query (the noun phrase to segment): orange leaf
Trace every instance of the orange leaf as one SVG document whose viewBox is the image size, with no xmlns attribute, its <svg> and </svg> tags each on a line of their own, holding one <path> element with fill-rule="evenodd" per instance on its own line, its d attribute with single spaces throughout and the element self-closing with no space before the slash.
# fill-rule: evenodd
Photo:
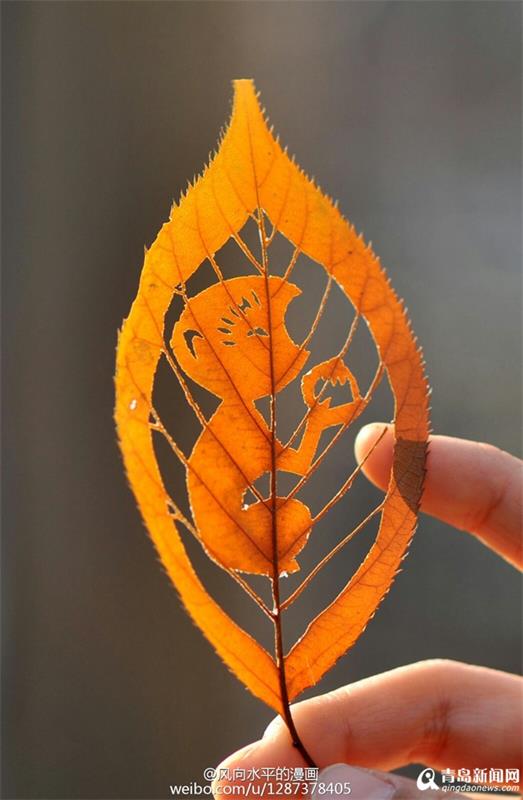
<svg viewBox="0 0 523 800">
<path fill-rule="evenodd" d="M 358 638 L 391 585 L 414 532 L 423 483 L 428 423 L 427 387 L 422 359 L 404 310 L 373 253 L 331 202 L 286 154 L 268 128 L 250 80 L 236 81 L 232 120 L 211 163 L 178 204 L 145 257 L 139 291 L 119 337 L 116 378 L 116 422 L 128 477 L 146 524 L 162 560 L 189 613 L 231 669 L 253 693 L 285 717 L 296 741 L 288 705 L 299 693 L 316 682 Z M 296 496 L 349 425 L 365 410 L 384 374 L 388 379 L 395 401 L 395 446 L 393 467 L 386 499 L 335 547 L 288 598 L 281 599 L 280 577 L 299 569 L 299 556 L 317 522 L 348 492 L 360 468 L 350 475 L 318 515 Z M 286 656 L 281 648 L 284 612 L 325 565 L 367 522 L 380 514 L 378 536 L 360 567 L 334 601 L 317 616 Z M 300 380 L 305 412 L 291 439 L 284 444 L 276 435 L 276 399 L 281 390 L 296 380 L 309 360 L 309 349 L 333 285 L 339 286 L 356 311 L 342 350 L 309 370 Z M 253 598 L 275 627 L 274 657 L 237 625 L 208 594 L 192 568 L 178 526 L 188 529 L 211 557 Z M 155 376 L 160 359 L 166 360 L 203 430 L 189 455 L 184 454 L 165 426 L 152 402 Z M 285 326 L 288 308 L 300 292 L 290 277 L 302 253 L 324 268 L 327 285 L 309 334 L 298 346 Z M 187 518 L 166 491 L 155 455 L 152 432 L 162 435 L 186 470 L 192 519 Z M 361 319 L 368 324 L 380 361 L 373 379 L 365 392 L 344 360 Z M 239 246 L 247 274 L 226 279 L 215 255 L 231 239 Z M 270 273 L 270 247 L 275 235 L 283 235 L 295 248 L 283 278 Z M 204 261 L 212 266 L 217 280 L 207 288 L 192 296 L 186 287 L 190 278 Z M 207 420 L 191 392 L 193 381 L 220 399 L 218 410 Z M 266 575 L 271 581 L 273 608 L 269 610 L 242 574 Z M 240 234 L 248 220 L 255 221 L 260 236 L 260 255 L 253 253 Z M 183 299 L 183 310 L 171 331 L 164 331 L 164 319 L 174 294 Z M 297 486 L 287 496 L 278 495 L 277 476 L 281 470 L 298 476 Z M 325 389 L 338 383 L 345 387 L 351 399 L 338 405 L 324 397 Z M 254 403 L 261 398 L 270 398 L 271 417 L 268 423 Z M 270 477 L 270 494 L 265 498 L 254 483 L 266 472 Z M 322 432 L 337 428 L 325 450 L 318 452 Z M 244 501 L 249 490 L 255 498 L 249 506 Z"/>
</svg>

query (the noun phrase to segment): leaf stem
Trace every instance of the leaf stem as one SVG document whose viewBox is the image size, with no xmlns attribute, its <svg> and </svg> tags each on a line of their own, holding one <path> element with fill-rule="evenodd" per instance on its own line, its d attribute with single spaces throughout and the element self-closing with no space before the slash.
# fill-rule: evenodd
<svg viewBox="0 0 523 800">
<path fill-rule="evenodd" d="M 293 746 L 297 749 L 307 765 L 311 767 L 316 767 L 315 763 L 302 742 L 296 728 L 291 712 L 286 680 L 280 607 L 279 578 L 278 575 L 272 582 L 274 605 L 273 614 L 275 633 L 275 645 L 276 663 L 278 671 L 280 691 L 283 712 L 282 716 L 288 728 L 292 741 Z"/>
<path fill-rule="evenodd" d="M 273 573 L 271 581 L 273 605 L 273 617 L 275 640 L 275 657 L 278 674 L 283 717 L 289 731 L 293 745 L 298 751 L 308 766 L 315 767 L 315 763 L 302 742 L 295 726 L 290 707 L 285 670 L 285 661 L 281 617 L 280 579 L 279 570 L 277 520 L 277 463 L 276 440 L 276 386 L 272 340 L 271 300 L 270 296 L 267 242 L 262 208 L 258 204 L 258 224 L 260 235 L 262 254 L 262 264 L 264 272 L 267 308 L 269 339 L 270 385 L 271 383 L 270 406 L 271 458 L 271 478 L 270 497 L 272 521 L 272 561 Z"/>
</svg>

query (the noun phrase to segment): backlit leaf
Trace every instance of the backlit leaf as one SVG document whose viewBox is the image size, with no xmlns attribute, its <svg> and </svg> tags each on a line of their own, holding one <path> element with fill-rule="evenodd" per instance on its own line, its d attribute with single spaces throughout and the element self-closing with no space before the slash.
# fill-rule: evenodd
<svg viewBox="0 0 523 800">
<path fill-rule="evenodd" d="M 375 255 L 332 203 L 287 155 L 269 129 L 250 80 L 236 81 L 232 118 L 214 159 L 177 204 L 146 255 L 137 296 L 119 336 L 116 377 L 116 423 L 128 477 L 147 527 L 165 567 L 190 615 L 230 668 L 254 694 L 284 716 L 293 732 L 288 703 L 319 679 L 358 638 L 391 585 L 414 532 L 423 483 L 428 423 L 427 387 L 422 359 L 405 313 Z M 346 534 L 286 598 L 282 596 L 282 575 L 299 571 L 301 554 L 318 523 L 351 488 L 360 468 L 341 478 L 327 504 L 315 515 L 299 495 L 346 430 L 368 406 L 382 380 L 388 381 L 394 398 L 395 451 L 387 497 Z M 286 655 L 281 641 L 286 611 L 319 573 L 371 519 L 379 518 L 379 530 L 367 556 L 334 600 L 313 619 Z M 275 653 L 269 653 L 234 621 L 207 592 L 193 568 L 180 534 L 184 528 L 200 543 L 207 555 L 237 582 L 275 628 Z M 164 361 L 202 431 L 190 453 L 181 450 L 154 405 L 153 393 L 158 366 Z M 309 332 L 298 344 L 287 330 L 288 309 L 300 294 L 292 274 L 303 255 L 324 269 L 325 287 Z M 309 364 L 310 350 L 333 286 L 341 290 L 354 309 L 343 346 L 319 364 Z M 168 496 L 155 453 L 153 434 L 163 438 L 186 472 L 190 515 L 184 514 L 176 497 Z M 376 372 L 366 386 L 361 386 L 346 361 L 358 327 L 367 325 L 378 353 Z M 278 399 L 283 389 L 300 380 L 304 404 L 291 437 L 285 442 L 278 435 Z M 244 267 L 242 275 L 228 278 L 222 268 L 220 251 L 229 240 L 239 250 Z M 293 245 L 286 269 L 272 273 L 271 250 L 278 235 Z M 197 293 L 187 288 L 192 276 L 204 262 L 212 267 L 215 282 Z M 249 574 L 265 575 L 271 585 L 272 603 L 266 605 L 249 582 Z M 206 417 L 195 397 L 196 383 L 218 399 L 218 410 Z M 298 482 L 289 493 L 278 493 L 278 474 L 291 472 Z M 183 309 L 169 330 L 164 322 L 174 296 Z M 258 227 L 259 247 L 249 247 L 244 233 L 249 223 Z M 263 493 L 255 484 L 262 475 L 269 475 L 269 493 Z M 267 420 L 255 403 L 269 397 L 270 414 Z M 337 385 L 347 394 L 339 404 L 328 393 Z M 323 433 L 332 432 L 329 444 L 322 445 Z"/>
</svg>

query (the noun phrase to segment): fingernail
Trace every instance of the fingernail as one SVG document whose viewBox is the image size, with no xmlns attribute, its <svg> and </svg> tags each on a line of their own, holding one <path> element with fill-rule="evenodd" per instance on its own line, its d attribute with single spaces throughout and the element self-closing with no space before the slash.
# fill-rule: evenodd
<svg viewBox="0 0 523 800">
<path fill-rule="evenodd" d="M 341 763 L 327 767 L 319 773 L 318 784 L 313 793 L 312 800 L 319 800 L 326 797 L 344 797 L 348 800 L 392 800 L 396 789 L 393 784 L 366 770 L 356 768 Z"/>
</svg>

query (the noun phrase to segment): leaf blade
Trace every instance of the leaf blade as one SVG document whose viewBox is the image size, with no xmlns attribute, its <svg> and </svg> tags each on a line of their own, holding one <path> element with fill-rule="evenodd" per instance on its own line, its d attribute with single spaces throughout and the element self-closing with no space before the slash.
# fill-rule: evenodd
<svg viewBox="0 0 523 800">
<path fill-rule="evenodd" d="M 257 697 L 284 714 L 287 690 L 291 700 L 316 681 L 356 641 L 388 590 L 414 533 L 424 474 L 425 448 L 428 432 L 428 388 L 420 352 L 404 310 L 372 250 L 343 218 L 335 206 L 285 153 L 269 129 L 250 81 L 236 81 L 232 119 L 215 157 L 173 211 L 146 255 L 138 293 L 119 339 L 116 381 L 116 420 L 127 473 L 148 530 L 188 612 L 230 668 Z M 251 370 L 267 371 L 271 359 L 276 364 L 277 390 L 297 376 L 308 355 L 304 345 L 294 351 L 284 325 L 270 326 L 271 311 L 280 322 L 294 293 L 288 280 L 300 252 L 320 264 L 350 300 L 358 317 L 367 323 L 394 394 L 396 443 L 393 470 L 377 538 L 361 566 L 335 600 L 316 617 L 285 658 L 275 660 L 228 616 L 208 594 L 195 573 L 166 505 L 166 494 L 154 452 L 149 418 L 155 374 L 161 356 L 167 356 L 163 322 L 174 292 L 182 293 L 193 329 L 201 335 L 194 345 L 199 358 L 208 344 L 217 348 L 210 358 L 217 371 L 227 372 L 231 389 L 215 386 L 218 396 L 236 390 L 240 432 L 250 444 L 250 452 L 229 448 L 229 460 L 222 458 L 231 426 L 213 418 L 211 436 L 187 461 L 192 510 L 208 508 L 205 516 L 196 514 L 197 532 L 207 553 L 230 572 L 244 570 L 270 575 L 277 585 L 279 569 L 293 570 L 297 553 L 307 543 L 310 516 L 301 502 L 292 498 L 282 501 L 272 492 L 277 508 L 269 525 L 261 497 L 247 531 L 243 511 L 226 509 L 221 498 L 254 483 L 256 475 L 273 469 L 258 434 L 264 430 L 256 414 L 242 400 Z M 248 278 L 245 287 L 261 294 L 254 281 L 264 281 L 265 255 L 259 263 L 239 235 L 248 219 L 256 218 L 262 226 L 264 213 L 274 226 L 270 236 L 262 235 L 264 249 L 277 231 L 294 244 L 294 253 L 283 281 L 267 280 L 266 309 L 251 304 L 257 323 L 249 322 L 242 310 L 243 300 L 233 281 L 224 279 L 214 256 L 231 237 L 259 276 Z M 318 433 L 335 418 L 319 404 L 304 419 L 305 434 L 312 443 L 307 453 L 281 449 L 281 463 L 307 480 L 318 465 L 311 462 Z M 206 258 L 212 265 L 225 294 L 213 289 L 208 302 L 186 296 L 185 285 Z M 346 427 L 364 409 L 367 398 L 357 397 L 338 418 Z M 183 360 L 182 331 L 176 339 L 176 325 L 171 346 L 185 372 L 194 378 L 194 363 Z M 214 332 L 210 334 L 212 315 L 229 302 L 229 310 Z M 259 347 L 252 358 L 230 325 L 250 336 L 249 347 Z M 217 482 L 208 464 L 223 465 Z M 236 357 L 217 355 L 222 344 Z M 269 332 L 269 347 L 262 342 L 259 331 Z M 228 540 L 224 533 L 228 518 L 233 526 Z M 340 635 L 340 619 L 350 622 Z M 346 379 L 338 363 L 335 375 Z M 263 393 L 275 396 L 275 384 Z M 223 484 L 223 475 L 230 475 L 230 486 Z M 190 308 L 198 305 L 199 318 Z"/>
</svg>

